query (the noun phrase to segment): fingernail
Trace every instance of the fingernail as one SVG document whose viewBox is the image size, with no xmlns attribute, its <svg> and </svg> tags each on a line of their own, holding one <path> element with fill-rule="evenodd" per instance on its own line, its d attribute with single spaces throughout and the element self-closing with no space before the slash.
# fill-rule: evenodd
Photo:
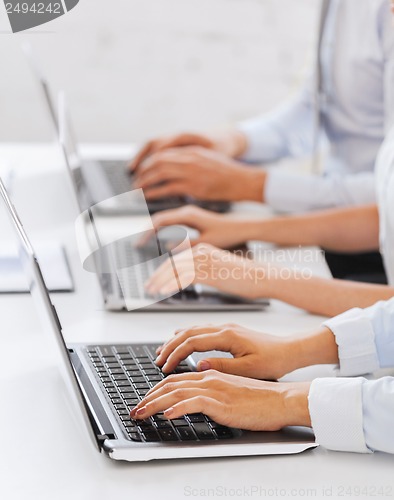
<svg viewBox="0 0 394 500">
<path fill-rule="evenodd" d="M 156 351 L 155 351 L 158 356 L 159 356 L 162 350 L 162 347 L 164 346 L 161 346 L 157 348 Z"/>
<path fill-rule="evenodd" d="M 139 417 L 145 414 L 146 412 L 146 407 L 145 407 L 138 409 L 136 413 L 136 416 Z"/>
<path fill-rule="evenodd" d="M 198 370 L 201 371 L 205 371 L 211 369 L 211 366 L 209 362 L 205 360 L 203 360 L 198 363 Z"/>
<path fill-rule="evenodd" d="M 164 411 L 164 415 L 167 417 L 171 416 L 174 412 L 174 408 L 172 407 Z"/>
</svg>

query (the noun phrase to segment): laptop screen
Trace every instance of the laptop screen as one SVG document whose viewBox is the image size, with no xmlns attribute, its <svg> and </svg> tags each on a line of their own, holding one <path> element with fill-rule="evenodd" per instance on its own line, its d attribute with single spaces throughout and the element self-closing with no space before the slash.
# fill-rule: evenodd
<svg viewBox="0 0 394 500">
<path fill-rule="evenodd" d="M 0 178 L 0 225 L 2 237 L 2 243 L 14 254 L 18 255 L 18 262 L 22 269 L 30 292 L 35 304 L 44 328 L 48 332 L 51 339 L 56 341 L 56 348 L 62 360 L 61 367 L 66 380 L 71 387 L 70 393 L 74 399 L 74 403 L 80 408 L 88 431 L 96 447 L 100 450 L 99 444 L 88 415 L 88 409 L 70 359 L 56 311 L 51 301 L 37 258 L 15 209 Z"/>
</svg>

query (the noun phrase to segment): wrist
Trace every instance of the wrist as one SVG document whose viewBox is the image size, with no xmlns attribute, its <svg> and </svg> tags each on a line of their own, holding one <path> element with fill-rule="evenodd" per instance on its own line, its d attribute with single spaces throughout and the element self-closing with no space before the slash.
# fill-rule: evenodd
<svg viewBox="0 0 394 500">
<path fill-rule="evenodd" d="M 264 194 L 267 174 L 265 170 L 260 169 L 251 167 L 242 167 L 242 177 L 240 181 L 239 187 L 241 196 L 240 195 L 239 201 L 250 201 L 262 203 L 264 198 Z"/>
<path fill-rule="evenodd" d="M 299 368 L 316 364 L 337 364 L 339 359 L 338 356 L 338 347 L 336 343 L 334 334 L 327 327 L 322 327 L 318 331 L 303 337 L 293 339 L 294 349 L 296 353 L 297 363 Z"/>
<path fill-rule="evenodd" d="M 248 147 L 248 143 L 246 135 L 240 130 L 236 129 L 229 130 L 212 132 L 211 139 L 215 145 L 215 149 L 220 152 L 232 158 L 237 158 L 242 156 L 246 151 Z"/>
<path fill-rule="evenodd" d="M 309 410 L 308 398 L 311 382 L 302 382 L 300 383 L 292 383 L 282 384 L 283 388 L 283 394 L 282 392 L 284 411 L 284 426 L 298 426 L 311 427 L 311 420 Z"/>
</svg>

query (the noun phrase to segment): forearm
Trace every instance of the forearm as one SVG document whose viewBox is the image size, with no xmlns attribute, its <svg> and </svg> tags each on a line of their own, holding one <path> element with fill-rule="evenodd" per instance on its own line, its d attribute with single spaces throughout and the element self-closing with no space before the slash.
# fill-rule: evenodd
<svg viewBox="0 0 394 500">
<path fill-rule="evenodd" d="M 287 280 L 280 277 L 281 272 L 274 269 L 271 273 L 271 278 L 267 279 L 261 295 L 265 294 L 274 299 L 281 300 L 295 306 L 306 310 L 312 313 L 331 317 L 337 315 L 354 307 L 359 307 L 363 308 L 368 307 L 381 300 L 388 300 L 394 296 L 394 288 L 386 286 L 339 280 L 330 280 L 314 277 L 307 279 L 303 278 L 298 272 L 294 272 Z"/>
<path fill-rule="evenodd" d="M 257 220 L 235 221 L 236 230 L 244 235 L 245 241 L 252 240 L 269 242 L 281 246 L 317 246 L 331 251 L 354 252 L 371 251 L 379 248 L 379 217 L 376 205 L 346 209 L 329 210 L 317 213 L 298 216 L 289 216 L 270 219 Z"/>
</svg>

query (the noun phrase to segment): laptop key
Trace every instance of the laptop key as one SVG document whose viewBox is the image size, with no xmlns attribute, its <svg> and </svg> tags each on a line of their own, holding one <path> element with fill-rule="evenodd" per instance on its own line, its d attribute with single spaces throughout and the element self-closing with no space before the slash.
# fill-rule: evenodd
<svg viewBox="0 0 394 500">
<path fill-rule="evenodd" d="M 117 358 L 114 356 L 104 356 L 102 359 L 104 362 L 108 364 L 109 363 L 113 363 L 117 362 Z"/>
<path fill-rule="evenodd" d="M 165 441 L 178 441 L 179 439 L 176 433 L 173 429 L 160 429 L 159 432 L 159 434 L 162 440 Z"/>
<path fill-rule="evenodd" d="M 152 416 L 152 419 L 156 422 L 162 420 L 166 420 L 166 421 L 168 420 L 164 415 L 163 413 L 159 413 L 157 414 Z"/>
<path fill-rule="evenodd" d="M 108 369 L 113 368 L 119 368 L 120 366 L 118 362 L 117 361 L 114 361 L 106 363 Z"/>
<path fill-rule="evenodd" d="M 134 384 L 141 383 L 145 383 L 145 378 L 142 376 L 131 376 L 130 378 L 133 383 Z"/>
<path fill-rule="evenodd" d="M 126 386 L 122 386 L 118 387 L 119 392 L 122 394 L 122 397 L 126 397 L 123 395 L 128 394 L 135 394 L 135 393 L 132 386 L 130 385 Z M 131 396 L 126 396 L 129 397 L 133 397 Z"/>
<path fill-rule="evenodd" d="M 157 367 L 154 368 L 146 369 L 145 368 L 144 372 L 148 377 L 153 376 L 160 375 L 163 379 L 163 377 L 159 368 Z"/>
<path fill-rule="evenodd" d="M 193 428 L 196 433 L 198 438 L 201 440 L 206 440 L 215 439 L 215 436 L 210 428 L 206 423 L 200 422 L 198 423 L 193 424 Z"/>
<path fill-rule="evenodd" d="M 124 416 L 130 416 L 130 412 L 123 407 L 123 409 L 118 409 L 117 412 L 119 415 Z"/>
<path fill-rule="evenodd" d="M 100 353 L 102 357 L 114 357 L 114 353 L 112 350 L 111 346 L 98 346 L 98 350 Z"/>
<path fill-rule="evenodd" d="M 116 395 L 118 395 L 118 393 L 117 389 L 113 386 L 111 387 L 107 387 L 105 388 L 107 393 L 111 396 L 111 394 Z"/>
<path fill-rule="evenodd" d="M 149 353 L 152 357 L 154 360 L 157 356 L 156 351 L 159 346 L 159 344 L 155 345 L 147 345 L 146 348 Z"/>
<path fill-rule="evenodd" d="M 114 348 L 118 354 L 130 354 L 129 348 L 126 346 L 114 346 Z"/>
<path fill-rule="evenodd" d="M 157 427 L 160 429 L 166 429 L 170 428 L 171 429 L 172 427 L 169 421 L 162 420 L 158 420 L 160 421 L 155 422 Z"/>
<path fill-rule="evenodd" d="M 134 387 L 137 389 L 148 389 L 150 388 L 148 384 L 144 381 L 145 382 L 139 382 L 134 384 Z"/>
<path fill-rule="evenodd" d="M 147 377 L 149 382 L 160 382 L 164 377 L 160 375 L 151 375 Z"/>
<path fill-rule="evenodd" d="M 177 427 L 176 429 L 179 435 L 181 440 L 196 440 L 196 436 L 193 431 L 189 426 L 184 426 L 186 427 Z"/>
<path fill-rule="evenodd" d="M 116 384 L 119 388 L 130 387 L 131 389 L 131 384 L 129 380 L 127 379 L 123 379 L 121 380 L 116 380 Z"/>
<path fill-rule="evenodd" d="M 122 374 L 124 373 L 124 370 L 120 367 L 115 367 L 113 368 L 109 368 L 108 370 L 110 374 L 111 372 L 111 375 Z"/>
<path fill-rule="evenodd" d="M 171 420 L 172 424 L 176 427 L 185 426 L 189 426 L 188 422 L 183 418 L 177 418 L 179 419 L 175 419 Z"/>
<path fill-rule="evenodd" d="M 190 422 L 195 423 L 201 422 L 205 422 L 206 421 L 203 415 L 201 414 L 190 414 L 188 415 L 187 415 Z"/>
<path fill-rule="evenodd" d="M 228 428 L 221 426 L 220 426 L 215 429 L 216 436 L 217 434 L 218 439 L 229 439 L 234 437 L 232 431 Z"/>
<path fill-rule="evenodd" d="M 123 400 L 119 397 L 118 396 L 117 394 L 112 394 L 114 395 L 110 395 L 110 398 L 113 404 L 116 405 L 123 404 Z"/>
<path fill-rule="evenodd" d="M 131 440 L 138 441 L 142 441 L 142 439 L 141 435 L 137 432 L 133 431 L 134 432 L 128 432 L 128 436 Z"/>
<path fill-rule="evenodd" d="M 127 431 L 138 432 L 136 422 L 135 424 L 134 420 L 130 420 L 127 422 L 123 422 L 123 425 L 126 427 Z"/>
<path fill-rule="evenodd" d="M 136 363 L 127 362 L 123 362 L 125 363 L 122 363 L 124 367 L 127 371 L 131 370 L 135 370 L 139 371 Z"/>
<path fill-rule="evenodd" d="M 143 433 L 143 439 L 147 442 L 157 442 L 161 441 L 160 437 L 159 436 L 156 432 L 152 431 L 148 431 Z"/>
</svg>

